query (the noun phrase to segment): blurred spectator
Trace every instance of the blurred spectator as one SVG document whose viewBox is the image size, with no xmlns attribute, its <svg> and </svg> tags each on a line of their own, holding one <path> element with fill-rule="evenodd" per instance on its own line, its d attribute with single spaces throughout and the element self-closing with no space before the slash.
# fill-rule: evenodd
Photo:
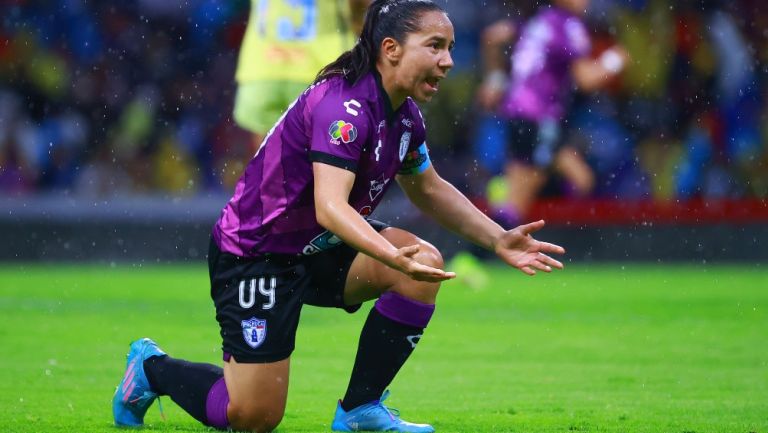
<svg viewBox="0 0 768 433">
<path fill-rule="evenodd" d="M 230 188 L 244 163 L 252 156 L 248 149 L 249 135 L 234 125 L 231 117 L 235 88 L 232 79 L 250 8 L 248 0 L 89 2 L 82 0 L 15 0 L 4 5 L 0 31 L 0 195 L 46 193 L 103 196 L 134 194 L 196 194 Z M 684 0 L 672 3 L 661 0 L 594 0 L 586 15 L 595 57 L 616 41 L 626 48 L 634 62 L 618 82 L 592 97 L 577 99 L 564 115 L 567 128 L 562 132 L 595 175 L 593 195 L 604 197 L 671 199 L 733 197 L 768 197 L 767 116 L 768 9 L 758 0 Z M 480 172 L 500 172 L 509 136 L 499 129 L 500 120 L 483 115 L 484 96 L 473 106 L 473 96 L 488 70 L 508 68 L 509 51 L 494 59 L 479 57 L 477 47 L 494 42 L 481 31 L 503 17 L 508 26 L 499 33 L 519 34 L 522 25 L 541 4 L 535 1 L 484 0 L 478 3 L 437 0 L 449 10 L 456 28 L 456 67 L 433 103 L 424 107 L 436 163 L 444 167 L 443 174 L 456 184 L 472 190 Z M 542 186 L 544 194 L 575 194 L 580 189 L 563 187 Z"/>
<path fill-rule="evenodd" d="M 112 4 L 67 0 L 48 2 L 28 0 L 16 2 L 8 7 L 0 28 L 0 69 L 3 115 L 0 119 L 2 143 L 2 190 L 15 192 L 50 191 L 89 195 L 141 192 L 193 193 L 210 188 L 220 189 L 220 178 L 213 171 L 220 154 L 214 154 L 214 127 L 221 121 L 229 121 L 230 99 L 222 96 L 232 92 L 231 76 L 248 3 L 211 0 L 192 2 L 167 2 L 145 1 L 127 4 Z"/>
</svg>

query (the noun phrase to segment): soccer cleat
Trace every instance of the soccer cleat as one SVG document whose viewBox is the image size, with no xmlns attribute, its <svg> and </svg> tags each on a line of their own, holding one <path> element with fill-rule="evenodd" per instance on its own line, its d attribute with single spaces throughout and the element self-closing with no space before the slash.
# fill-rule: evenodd
<svg viewBox="0 0 768 433">
<path fill-rule="evenodd" d="M 154 341 L 148 338 L 142 338 L 130 344 L 131 349 L 127 356 L 127 366 L 124 376 L 116 390 L 113 399 L 113 413 L 115 425 L 120 426 L 142 426 L 145 413 L 154 400 L 158 397 L 158 394 L 150 390 L 150 386 L 143 367 L 143 362 L 150 357 L 166 355 L 157 345 Z"/>
<path fill-rule="evenodd" d="M 385 431 L 419 433 L 431 433 L 435 431 L 431 425 L 410 423 L 400 419 L 398 410 L 384 406 L 383 402 L 390 395 L 387 389 L 379 400 L 359 406 L 346 413 L 341 406 L 341 401 L 338 403 L 334 419 L 331 427 L 333 431 L 349 432 L 356 431 Z"/>
</svg>

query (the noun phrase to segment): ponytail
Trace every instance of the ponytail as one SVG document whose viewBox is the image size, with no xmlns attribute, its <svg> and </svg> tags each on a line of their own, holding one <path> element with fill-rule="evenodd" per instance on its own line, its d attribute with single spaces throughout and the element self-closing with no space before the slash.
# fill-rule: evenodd
<svg viewBox="0 0 768 433">
<path fill-rule="evenodd" d="M 369 6 L 366 12 L 362 31 L 356 43 L 352 49 L 343 53 L 334 61 L 322 68 L 315 79 L 317 82 L 335 75 L 342 75 L 349 83 L 354 84 L 361 78 L 373 70 L 378 59 L 381 43 L 385 37 L 391 37 L 403 44 L 408 34 L 420 31 L 420 17 L 422 13 L 435 10 L 445 12 L 442 8 L 430 0 L 375 0 Z"/>
</svg>

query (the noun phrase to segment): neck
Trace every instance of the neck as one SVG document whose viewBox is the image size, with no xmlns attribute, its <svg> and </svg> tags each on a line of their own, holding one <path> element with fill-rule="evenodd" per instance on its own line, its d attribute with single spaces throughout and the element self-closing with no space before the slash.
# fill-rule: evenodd
<svg viewBox="0 0 768 433">
<path fill-rule="evenodd" d="M 376 69 L 381 79 L 381 84 L 388 97 L 392 107 L 396 111 L 404 103 L 408 95 L 398 87 L 394 69 L 386 66 L 378 62 Z"/>
</svg>

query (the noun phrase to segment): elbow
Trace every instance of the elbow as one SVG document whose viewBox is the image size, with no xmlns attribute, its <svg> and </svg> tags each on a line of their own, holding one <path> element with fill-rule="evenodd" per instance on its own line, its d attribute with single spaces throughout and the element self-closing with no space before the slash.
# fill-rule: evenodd
<svg viewBox="0 0 768 433">
<path fill-rule="evenodd" d="M 327 206 L 319 206 L 319 205 L 315 207 L 315 216 L 317 221 L 319 225 L 328 230 L 331 220 Z"/>
<path fill-rule="evenodd" d="M 338 227 L 339 216 L 343 214 L 342 207 L 347 203 L 339 203 L 332 201 L 322 201 L 316 202 L 315 209 L 315 216 L 319 225 L 330 231 L 335 231 L 333 230 Z"/>
</svg>

